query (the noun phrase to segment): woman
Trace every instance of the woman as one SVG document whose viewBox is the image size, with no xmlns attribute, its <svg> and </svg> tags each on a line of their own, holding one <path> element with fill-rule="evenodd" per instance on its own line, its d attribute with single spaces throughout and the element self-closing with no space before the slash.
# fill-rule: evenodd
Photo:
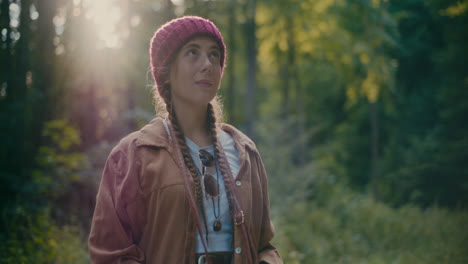
<svg viewBox="0 0 468 264">
<path fill-rule="evenodd" d="M 222 35 L 213 23 L 203 18 L 191 16 L 186 16 L 168 22 L 157 30 L 151 41 L 150 53 L 152 74 L 155 81 L 155 100 L 164 106 L 164 115 L 155 119 L 140 130 L 125 137 L 112 151 L 105 166 L 98 194 L 89 241 L 90 256 L 93 263 L 283 263 L 277 251 L 270 243 L 274 232 L 270 219 L 266 172 L 261 159 L 253 142 L 233 127 L 219 122 L 221 109 L 216 96 L 222 78 L 226 53 Z"/>
</svg>

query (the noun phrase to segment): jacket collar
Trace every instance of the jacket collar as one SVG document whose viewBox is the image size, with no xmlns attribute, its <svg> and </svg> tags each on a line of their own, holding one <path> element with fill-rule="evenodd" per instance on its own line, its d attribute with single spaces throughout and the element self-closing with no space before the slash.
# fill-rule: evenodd
<svg viewBox="0 0 468 264">
<path fill-rule="evenodd" d="M 143 146 L 160 147 L 167 148 L 169 144 L 169 139 L 167 134 L 163 123 L 163 119 L 156 117 L 151 122 L 146 125 L 139 131 L 138 136 L 136 140 L 136 144 L 139 148 L 139 146 Z"/>
<path fill-rule="evenodd" d="M 136 146 L 148 146 L 164 148 L 171 149 L 171 142 L 166 131 L 162 118 L 158 117 L 152 120 L 151 122 L 146 125 L 139 131 L 139 135 L 136 140 Z M 256 151 L 256 147 L 252 140 L 245 135 L 237 129 L 232 126 L 227 124 L 221 123 L 218 127 L 231 135 L 236 143 L 239 152 L 242 157 L 246 147 L 252 150 Z"/>
</svg>

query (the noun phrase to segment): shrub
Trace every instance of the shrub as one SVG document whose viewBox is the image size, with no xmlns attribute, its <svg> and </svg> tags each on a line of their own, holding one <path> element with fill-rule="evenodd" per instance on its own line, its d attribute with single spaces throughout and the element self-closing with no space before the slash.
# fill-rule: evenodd
<svg viewBox="0 0 468 264">
<path fill-rule="evenodd" d="M 376 263 L 417 264 L 468 263 L 468 255 L 466 248 L 468 241 L 468 230 L 464 227 L 468 221 L 468 211 L 451 211 L 434 206 L 424 210 L 412 205 L 407 205 L 398 209 L 392 208 L 383 203 L 373 200 L 370 196 L 353 192 L 339 184 L 328 187 L 321 183 L 318 188 L 322 187 L 327 190 L 329 199 L 323 204 L 319 204 L 313 201 L 306 201 L 298 202 L 288 210 L 275 217 L 278 232 L 275 241 L 287 263 Z"/>
</svg>

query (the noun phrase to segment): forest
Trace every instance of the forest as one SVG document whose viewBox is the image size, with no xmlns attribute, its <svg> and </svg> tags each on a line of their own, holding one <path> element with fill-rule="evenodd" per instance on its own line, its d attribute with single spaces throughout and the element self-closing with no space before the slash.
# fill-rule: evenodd
<svg viewBox="0 0 468 264">
<path fill-rule="evenodd" d="M 468 0 L 98 0 L 0 0 L 0 263 L 89 263 L 87 240 L 101 174 L 109 152 L 125 135 L 140 128 L 155 117 L 155 108 L 152 98 L 153 85 L 149 65 L 149 42 L 156 29 L 168 20 L 186 14 L 202 16 L 216 22 L 227 44 L 227 63 L 220 91 L 224 104 L 225 121 L 239 128 L 256 142 L 268 172 L 271 213 L 277 232 L 273 241 L 286 263 L 375 263 L 379 264 L 468 263 Z"/>
</svg>

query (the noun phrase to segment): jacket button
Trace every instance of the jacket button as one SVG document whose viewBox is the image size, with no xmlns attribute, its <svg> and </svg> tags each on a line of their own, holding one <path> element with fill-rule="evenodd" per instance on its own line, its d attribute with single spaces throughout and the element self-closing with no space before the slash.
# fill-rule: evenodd
<svg viewBox="0 0 468 264">
<path fill-rule="evenodd" d="M 238 246 L 235 250 L 236 255 L 237 254 L 240 254 L 242 251 L 243 250 L 239 247 Z"/>
<path fill-rule="evenodd" d="M 242 184 L 240 180 L 237 180 L 236 183 L 237 186 L 241 186 Z"/>
</svg>

